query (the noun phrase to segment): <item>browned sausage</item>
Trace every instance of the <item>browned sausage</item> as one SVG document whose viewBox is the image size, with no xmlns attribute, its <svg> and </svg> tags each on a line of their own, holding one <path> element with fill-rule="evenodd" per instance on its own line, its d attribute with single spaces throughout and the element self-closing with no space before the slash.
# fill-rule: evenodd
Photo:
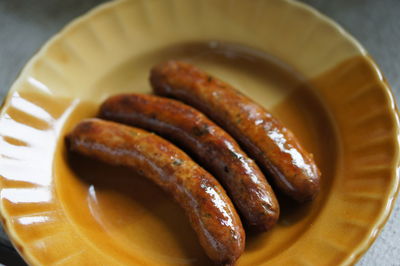
<svg viewBox="0 0 400 266">
<path fill-rule="evenodd" d="M 222 265 L 233 265 L 244 249 L 245 237 L 241 222 L 230 200 L 221 186 L 216 179 L 194 162 L 182 151 L 172 144 L 158 136 L 140 129 L 98 119 L 87 119 L 77 125 L 67 137 L 70 150 L 89 156 L 110 164 L 126 166 L 136 170 L 140 169 L 143 174 L 168 193 L 175 199 L 185 211 L 207 255 L 215 262 Z"/>
<path fill-rule="evenodd" d="M 152 68 L 150 80 L 155 93 L 164 96 L 169 96 L 181 100 L 203 112 L 230 133 L 257 162 L 264 170 L 269 172 L 280 189 L 293 198 L 301 202 L 313 199 L 317 195 L 320 185 L 320 173 L 311 154 L 307 153 L 300 145 L 295 136 L 265 109 L 226 83 L 213 77 L 189 64 L 175 61 L 170 61 Z"/>
<path fill-rule="evenodd" d="M 180 102 L 166 98 L 141 94 L 122 94 L 108 98 L 100 107 L 100 117 L 142 128 L 152 131 L 176 143 L 188 151 L 221 182 L 230 197 L 248 226 L 256 230 L 265 231 L 272 227 L 276 222 L 279 216 L 279 206 L 273 191 L 258 167 L 240 148 L 234 139 L 204 115 L 195 109 Z"/>
</svg>

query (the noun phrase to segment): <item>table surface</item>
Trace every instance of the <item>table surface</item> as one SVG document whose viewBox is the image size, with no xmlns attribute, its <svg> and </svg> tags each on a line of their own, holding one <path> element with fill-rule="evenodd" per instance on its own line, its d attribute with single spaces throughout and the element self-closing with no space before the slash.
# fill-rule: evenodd
<svg viewBox="0 0 400 266">
<path fill-rule="evenodd" d="M 26 0 L 12 1 L 2 0 L 0 4 L 0 98 L 4 97 L 22 67 L 42 45 L 49 38 L 75 17 L 82 14 L 105 0 L 44 0 L 38 1 Z M 400 0 L 338 0 L 334 1 L 324 0 L 302 0 L 338 22 L 362 44 L 377 62 L 389 82 L 398 102 L 400 97 Z M 398 198 L 394 209 L 387 223 L 375 242 L 357 264 L 362 266 L 379 265 L 383 266 L 390 265 L 400 265 L 400 203 Z M 5 234 L 0 229 L 0 263 L 7 265 L 25 265 L 18 255 L 12 248 Z"/>
</svg>

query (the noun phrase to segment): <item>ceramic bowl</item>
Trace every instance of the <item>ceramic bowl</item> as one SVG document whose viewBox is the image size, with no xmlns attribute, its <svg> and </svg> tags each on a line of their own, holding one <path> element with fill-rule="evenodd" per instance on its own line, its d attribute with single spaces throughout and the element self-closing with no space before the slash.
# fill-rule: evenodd
<svg viewBox="0 0 400 266">
<path fill-rule="evenodd" d="M 15 246 L 28 263 L 35 265 L 206 265 L 211 263 L 205 256 L 183 212 L 157 187 L 122 168 L 111 167 L 89 159 L 67 154 L 63 137 L 81 119 L 96 115 L 99 104 L 108 96 L 123 92 L 151 92 L 148 80 L 150 66 L 165 60 L 180 59 L 193 63 L 228 82 L 267 108 L 292 130 L 307 149 L 313 153 L 322 173 L 322 189 L 318 198 L 310 204 L 300 205 L 281 199 L 282 214 L 278 225 L 268 233 L 247 235 L 246 251 L 239 260 L 237 265 L 347 265 L 355 262 L 374 240 L 390 213 L 399 185 L 397 172 L 399 160 L 399 126 L 396 108 L 390 91 L 379 70 L 363 48 L 339 26 L 314 10 L 295 1 L 277 0 L 246 1 L 242 0 L 165 0 L 121 0 L 104 4 L 74 21 L 48 42 L 28 63 L 10 90 L 0 113 L 0 158 L 1 215 L 3 224 Z"/>
</svg>

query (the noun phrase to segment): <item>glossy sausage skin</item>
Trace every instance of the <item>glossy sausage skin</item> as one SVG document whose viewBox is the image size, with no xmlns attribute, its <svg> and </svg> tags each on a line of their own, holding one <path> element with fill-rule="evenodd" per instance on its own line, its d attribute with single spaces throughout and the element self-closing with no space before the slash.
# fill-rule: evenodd
<svg viewBox="0 0 400 266">
<path fill-rule="evenodd" d="M 154 67 L 151 72 L 150 81 L 154 91 L 158 95 L 176 98 L 200 110 L 220 125 L 238 141 L 250 156 L 254 158 L 262 169 L 269 172 L 278 188 L 288 195 L 300 202 L 311 200 L 317 195 L 320 185 L 320 173 L 311 155 L 303 149 L 291 131 L 286 128 L 264 108 L 238 91 L 228 84 L 211 76 L 189 64 L 176 61 L 170 61 Z"/>
<path fill-rule="evenodd" d="M 245 237 L 241 222 L 230 200 L 221 186 L 216 179 L 194 162 L 182 151 L 172 144 L 156 135 L 140 129 L 98 119 L 87 119 L 78 124 L 67 137 L 67 143 L 70 150 L 115 165 L 127 166 L 135 170 L 140 169 L 142 173 L 174 198 L 185 211 L 193 228 L 196 232 L 200 242 L 206 253 L 215 263 L 222 265 L 233 265 L 244 249 Z"/>
<path fill-rule="evenodd" d="M 258 231 L 265 231 L 271 228 L 276 222 L 279 216 L 279 206 L 274 193 L 256 164 L 244 153 L 234 139 L 204 115 L 195 109 L 175 100 L 151 95 L 137 94 L 122 94 L 111 97 L 104 102 L 100 109 L 100 117 L 150 130 L 176 143 L 188 151 L 209 171 L 221 182 L 243 218 L 247 226 Z"/>
</svg>

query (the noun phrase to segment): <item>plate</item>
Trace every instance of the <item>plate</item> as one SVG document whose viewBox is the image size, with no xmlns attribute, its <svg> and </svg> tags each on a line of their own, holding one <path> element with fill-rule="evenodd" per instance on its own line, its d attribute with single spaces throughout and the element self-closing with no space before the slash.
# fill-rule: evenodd
<svg viewBox="0 0 400 266">
<path fill-rule="evenodd" d="M 112 167 L 84 158 L 66 153 L 63 137 L 80 119 L 95 116 L 100 102 L 110 95 L 123 92 L 151 92 L 148 79 L 150 66 L 168 59 L 182 59 L 193 63 L 222 78 L 266 107 L 292 129 L 307 149 L 313 152 L 322 173 L 322 191 L 314 203 L 300 206 L 281 200 L 282 214 L 278 225 L 270 232 L 247 236 L 246 250 L 237 265 L 347 265 L 355 262 L 374 240 L 390 213 L 399 185 L 398 171 L 399 157 L 399 125 L 396 108 L 390 91 L 381 73 L 364 49 L 340 27 L 314 10 L 295 1 L 275 0 L 246 1 L 242 0 L 170 0 L 166 1 L 124 0 L 104 4 L 73 22 L 54 37 L 32 58 L 13 85 L 3 105 L 0 116 L 0 158 L 1 214 L 3 224 L 15 246 L 28 263 L 35 265 L 207 265 L 211 263 L 205 256 L 184 214 L 161 190 L 123 168 Z"/>
</svg>

